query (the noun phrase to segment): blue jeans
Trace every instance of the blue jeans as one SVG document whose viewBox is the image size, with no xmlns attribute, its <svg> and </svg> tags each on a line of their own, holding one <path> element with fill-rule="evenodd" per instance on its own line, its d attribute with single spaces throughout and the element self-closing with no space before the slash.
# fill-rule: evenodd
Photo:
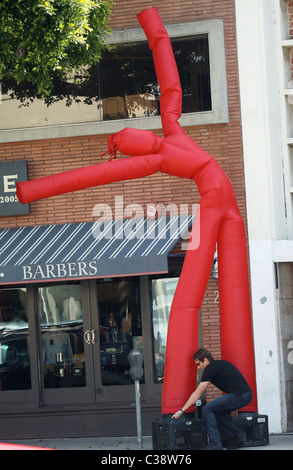
<svg viewBox="0 0 293 470">
<path fill-rule="evenodd" d="M 236 439 L 242 436 L 242 433 L 238 427 L 233 424 L 231 418 L 226 414 L 239 409 L 249 404 L 252 399 L 252 392 L 250 391 L 239 396 L 232 393 L 228 393 L 217 398 L 204 406 L 203 410 L 204 420 L 206 431 L 209 437 L 210 444 L 221 444 L 221 437 L 218 428 L 218 423 L 225 428 L 226 433 L 233 439 Z"/>
</svg>

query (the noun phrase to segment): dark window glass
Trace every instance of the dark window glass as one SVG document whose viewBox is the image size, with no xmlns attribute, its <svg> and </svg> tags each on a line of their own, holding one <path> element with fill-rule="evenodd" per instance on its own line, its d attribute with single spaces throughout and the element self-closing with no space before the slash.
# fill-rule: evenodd
<svg viewBox="0 0 293 470">
<path fill-rule="evenodd" d="M 27 293 L 25 288 L 2 288 L 0 291 L 0 390 L 23 390 L 31 388 L 30 361 L 28 325 L 27 302 Z"/>
<path fill-rule="evenodd" d="M 150 281 L 151 299 L 151 315 L 153 338 L 153 353 L 154 375 L 154 383 L 162 383 L 164 376 L 165 357 L 166 351 L 167 331 L 170 311 L 173 299 L 179 278 L 175 277 L 173 278 L 153 279 Z"/>
<path fill-rule="evenodd" d="M 82 387 L 86 385 L 84 340 L 86 337 L 83 331 L 83 317 L 81 293 L 81 285 L 77 282 L 75 283 L 44 286 L 38 288 L 39 304 L 41 329 L 42 351 L 44 378 L 44 384 L 45 388 Z"/>
<path fill-rule="evenodd" d="M 111 45 L 110 49 L 104 52 L 99 63 L 91 68 L 86 78 L 82 76 L 63 84 L 56 82 L 54 90 L 57 100 L 67 96 L 68 104 L 73 96 L 77 102 L 82 101 L 90 105 L 98 106 L 97 116 L 98 120 L 112 120 L 144 117 L 160 115 L 160 89 L 155 71 L 152 55 L 147 42 L 132 43 Z M 172 46 L 179 73 L 183 95 L 182 100 L 182 113 L 190 113 L 208 111 L 212 110 L 211 98 L 209 52 L 208 35 L 198 35 L 193 37 L 172 39 Z"/>
<path fill-rule="evenodd" d="M 123 278 L 116 280 L 106 280 L 98 282 L 98 300 L 99 310 L 101 365 L 102 373 L 102 385 L 117 385 L 134 384 L 129 372 L 130 368 L 128 357 L 129 352 L 134 348 L 139 349 L 143 352 L 143 343 L 140 306 L 139 279 L 134 279 Z"/>
<path fill-rule="evenodd" d="M 156 76 L 151 52 L 146 42 L 135 44 L 124 44 L 114 45 L 109 52 L 105 52 L 99 65 L 100 104 L 103 120 L 142 117 L 160 115 L 159 103 L 160 91 Z M 204 35 L 191 38 L 176 39 L 172 40 L 173 51 L 179 72 L 183 94 L 182 107 L 183 113 L 206 111 L 211 110 L 210 70 L 209 65 L 208 36 Z"/>
<path fill-rule="evenodd" d="M 6 120 L 1 123 L 6 128 L 20 128 L 80 123 L 85 122 L 97 122 L 160 116 L 160 89 L 155 72 L 152 54 L 146 41 L 111 45 L 103 54 L 99 63 L 92 64 L 68 75 L 67 80 L 55 77 L 52 91 L 43 104 L 41 100 L 26 99 L 23 103 L 6 95 L 2 98 L 1 111 Z M 175 58 L 178 67 L 183 94 L 182 99 L 182 114 L 206 112 L 212 111 L 210 76 L 209 38 L 208 34 L 176 38 L 171 40 Z M 45 103 L 52 106 L 44 107 Z M 17 107 L 21 105 L 21 112 Z M 31 92 L 33 97 L 33 86 Z"/>
</svg>

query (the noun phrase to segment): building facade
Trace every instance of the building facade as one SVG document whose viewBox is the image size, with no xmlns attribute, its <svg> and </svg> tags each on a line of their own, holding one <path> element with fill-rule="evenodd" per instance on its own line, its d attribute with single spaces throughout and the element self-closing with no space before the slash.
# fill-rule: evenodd
<svg viewBox="0 0 293 470">
<path fill-rule="evenodd" d="M 287 0 L 242 2 L 235 0 L 236 16 L 243 140 L 250 260 L 251 290 L 259 409 L 269 415 L 271 432 L 293 431 L 292 389 L 292 333 L 292 262 L 293 258 L 292 233 L 292 61 L 292 2 Z"/>
<path fill-rule="evenodd" d="M 199 199 L 196 187 L 189 181 L 161 174 L 132 181 L 120 182 L 54 197 L 21 207 L 16 198 L 15 184 L 18 179 L 32 179 L 106 161 L 107 139 L 109 135 L 126 127 L 152 130 L 162 136 L 159 112 L 159 92 L 145 38 L 136 17 L 140 10 L 156 5 L 171 38 L 183 89 L 183 111 L 180 123 L 191 137 L 217 160 L 232 181 L 241 213 L 246 222 L 246 205 L 245 188 L 242 132 L 243 106 L 241 114 L 236 33 L 241 40 L 241 31 L 236 29 L 240 5 L 231 0 L 180 2 L 173 1 L 139 2 L 121 0 L 114 5 L 110 26 L 113 32 L 107 40 L 112 47 L 93 71 L 94 91 L 87 89 L 79 101 L 67 107 L 63 99 L 48 108 L 39 100 L 24 108 L 7 96 L 2 96 L 0 110 L 1 220 L 0 284 L 1 332 L 0 368 L 0 438 L 114 435 L 135 434 L 136 428 L 134 386 L 129 373 L 128 353 L 134 347 L 142 349 L 144 356 L 144 374 L 141 385 L 142 420 L 144 433 L 150 433 L 152 421 L 159 416 L 164 366 L 164 354 L 169 311 L 184 258 L 190 220 L 174 235 L 169 226 L 164 226 L 165 242 L 159 246 L 148 239 L 142 251 L 139 233 L 147 225 L 157 231 L 160 218 L 151 219 L 149 206 L 154 204 L 167 213 L 166 223 L 179 224 L 180 216 L 192 215 L 193 206 Z M 218 359 L 221 353 L 216 270 L 212 270 L 201 312 L 199 343 L 212 350 Z M 265 398 L 263 406 L 261 382 L 259 404 L 261 412 L 266 410 Z M 211 387 L 206 394 L 209 401 L 219 392 Z M 91 93 L 93 99 L 84 104 L 83 97 Z M 256 360 L 261 363 L 263 352 Z"/>
</svg>

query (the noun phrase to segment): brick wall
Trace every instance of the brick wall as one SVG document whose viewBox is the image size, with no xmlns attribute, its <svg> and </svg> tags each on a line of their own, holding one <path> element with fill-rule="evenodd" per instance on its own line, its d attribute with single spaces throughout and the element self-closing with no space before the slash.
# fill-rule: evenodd
<svg viewBox="0 0 293 470">
<path fill-rule="evenodd" d="M 164 24 L 206 20 L 218 18 L 224 21 L 230 123 L 226 124 L 186 128 L 186 132 L 208 152 L 215 157 L 232 181 L 242 215 L 245 220 L 245 195 L 239 98 L 237 60 L 235 30 L 234 1 L 230 0 L 164 0 L 151 1 L 141 0 L 120 0 L 115 3 L 110 27 L 114 30 L 139 27 L 136 16 L 140 11 L 153 5 L 158 6 Z M 124 195 L 124 205 L 135 202 L 144 206 L 150 202 L 178 205 L 184 203 L 191 205 L 199 201 L 197 190 L 193 182 L 160 174 L 140 180 L 128 181 L 90 189 L 35 202 L 30 205 L 30 214 L 26 216 L 0 218 L 0 227 L 90 221 L 94 220 L 92 210 L 96 203 L 106 203 L 113 207 L 115 195 Z M 108 159 L 100 156 L 107 148 L 107 135 L 92 136 L 0 144 L 0 161 L 27 159 L 29 179 L 98 163 Z M 217 296 L 217 281 L 211 277 L 202 307 L 202 317 L 204 346 L 212 350 L 216 358 L 220 358 L 220 343 L 218 301 Z M 210 389 L 208 393 L 208 399 L 218 394 L 216 390 Z"/>
<path fill-rule="evenodd" d="M 30 204 L 30 214 L 25 216 L 5 217 L 0 218 L 0 227 L 4 227 L 68 222 L 93 221 L 92 210 L 95 204 L 106 203 L 113 207 L 116 195 L 123 195 L 125 205 L 136 202 L 144 207 L 150 202 L 163 203 L 167 205 L 173 203 L 179 206 L 182 203 L 188 204 L 191 210 L 191 205 L 199 201 L 197 189 L 193 182 L 159 173 L 150 177 L 129 181 L 119 182 L 106 186 L 92 188 L 39 201 Z M 26 159 L 28 166 L 28 179 L 33 179 L 56 173 L 99 163 L 106 161 L 109 157 L 100 155 L 107 149 L 107 136 L 92 136 L 0 144 L 0 160 L 5 161 Z M 243 171 L 241 148 L 241 130 L 240 125 L 234 126 L 224 124 L 205 127 L 186 128 L 186 132 L 208 152 L 215 157 L 232 180 L 242 214 L 245 218 L 245 205 Z"/>
</svg>

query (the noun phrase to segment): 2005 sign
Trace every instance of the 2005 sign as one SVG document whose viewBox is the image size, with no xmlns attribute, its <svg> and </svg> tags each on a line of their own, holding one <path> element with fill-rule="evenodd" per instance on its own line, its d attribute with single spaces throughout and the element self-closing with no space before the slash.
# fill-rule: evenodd
<svg viewBox="0 0 293 470">
<path fill-rule="evenodd" d="M 18 201 L 18 199 L 16 195 L 12 195 L 8 196 L 0 196 L 0 204 L 9 203 L 19 202 Z"/>
</svg>

